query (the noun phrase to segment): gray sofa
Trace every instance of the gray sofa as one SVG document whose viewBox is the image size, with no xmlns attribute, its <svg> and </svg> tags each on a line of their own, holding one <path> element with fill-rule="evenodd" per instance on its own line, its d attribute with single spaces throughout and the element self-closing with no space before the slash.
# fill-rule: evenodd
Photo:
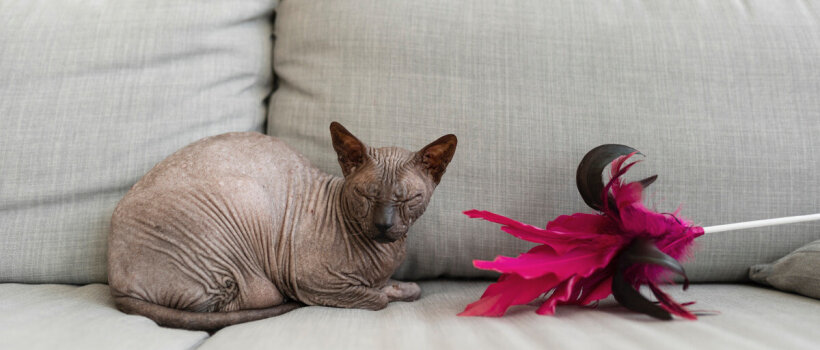
<svg viewBox="0 0 820 350">
<path fill-rule="evenodd" d="M 820 237 L 817 222 L 701 236 L 685 267 L 694 285 L 684 293 L 678 285 L 664 288 L 679 301 L 698 301 L 692 308 L 718 312 L 695 321 L 660 322 L 627 311 L 608 298 L 596 308 L 560 306 L 554 317 L 537 316 L 533 306 L 517 306 L 501 318 L 463 318 L 455 315 L 477 298 L 496 275 L 472 267 L 472 260 L 516 255 L 532 246 L 483 221 L 467 219 L 460 211 L 474 208 L 496 212 L 536 226 L 560 215 L 588 211 L 575 190 L 574 169 L 586 151 L 602 143 L 627 143 L 647 155 L 631 176 L 660 175 L 646 203 L 666 212 L 677 209 L 702 226 L 820 211 L 820 4 L 814 1 L 503 1 L 297 0 L 59 1 L 0 1 L 0 332 L 0 349 L 79 348 L 185 349 L 190 348 L 531 348 L 810 349 L 820 347 L 820 300 L 749 283 L 749 266 L 771 262 Z M 394 277 L 420 281 L 423 297 L 414 303 L 394 303 L 380 312 L 308 306 L 278 317 L 229 327 L 214 334 L 162 328 L 147 318 L 120 313 L 113 305 L 106 283 L 106 240 L 111 213 L 118 200 L 152 166 L 177 149 L 200 138 L 230 131 L 260 131 L 283 139 L 325 171 L 339 175 L 327 128 L 336 119 L 369 145 L 420 148 L 434 138 L 451 132 L 459 136 L 459 148 L 424 217 L 411 229 L 406 260 Z"/>
</svg>

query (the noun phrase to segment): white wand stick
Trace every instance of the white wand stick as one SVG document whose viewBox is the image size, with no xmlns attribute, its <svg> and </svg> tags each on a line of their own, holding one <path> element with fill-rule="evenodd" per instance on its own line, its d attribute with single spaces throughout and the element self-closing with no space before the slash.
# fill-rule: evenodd
<svg viewBox="0 0 820 350">
<path fill-rule="evenodd" d="M 820 220 L 820 213 L 817 214 L 803 215 L 769 219 L 743 222 L 728 224 L 704 227 L 704 233 L 713 233 L 727 231 L 744 229 L 778 225 L 787 224 Z"/>
</svg>

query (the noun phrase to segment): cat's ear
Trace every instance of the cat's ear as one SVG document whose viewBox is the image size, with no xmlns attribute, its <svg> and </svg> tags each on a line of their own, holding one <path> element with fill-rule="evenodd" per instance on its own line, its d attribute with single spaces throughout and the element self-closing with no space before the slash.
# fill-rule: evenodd
<svg viewBox="0 0 820 350">
<path fill-rule="evenodd" d="M 445 172 L 447 166 L 452 159 L 456 149 L 457 143 L 456 135 L 450 134 L 442 137 L 431 143 L 416 153 L 416 162 L 431 178 L 437 185 L 440 181 Z"/>
<path fill-rule="evenodd" d="M 366 159 L 366 146 L 339 123 L 334 121 L 330 125 L 330 131 L 332 139 L 333 147 L 338 156 L 338 160 L 344 176 L 347 176 L 358 168 L 363 165 Z"/>
</svg>

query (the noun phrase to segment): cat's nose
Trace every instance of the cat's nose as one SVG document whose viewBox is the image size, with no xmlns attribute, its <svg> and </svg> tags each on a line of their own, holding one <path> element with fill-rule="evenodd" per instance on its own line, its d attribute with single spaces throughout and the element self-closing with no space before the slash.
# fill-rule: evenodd
<svg viewBox="0 0 820 350">
<path fill-rule="evenodd" d="M 387 205 L 377 205 L 374 209 L 374 224 L 377 230 L 382 234 L 386 233 L 394 224 L 394 210 L 393 206 Z"/>
<path fill-rule="evenodd" d="M 392 224 L 388 224 L 376 223 L 375 226 L 377 230 L 378 230 L 380 234 L 384 234 L 393 226 Z"/>
</svg>

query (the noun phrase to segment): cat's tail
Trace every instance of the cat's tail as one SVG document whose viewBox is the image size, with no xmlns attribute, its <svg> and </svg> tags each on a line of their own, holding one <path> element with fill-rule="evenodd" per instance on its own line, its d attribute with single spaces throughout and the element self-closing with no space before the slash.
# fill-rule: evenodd
<svg viewBox="0 0 820 350">
<path fill-rule="evenodd" d="M 293 310 L 304 305 L 297 302 L 289 302 L 268 308 L 243 310 L 224 312 L 199 312 L 185 311 L 171 308 L 130 297 L 120 296 L 115 298 L 115 303 L 118 309 L 129 314 L 136 314 L 148 317 L 161 326 L 175 328 L 180 328 L 192 330 L 202 330 L 212 332 L 231 325 L 277 316 Z"/>
</svg>

